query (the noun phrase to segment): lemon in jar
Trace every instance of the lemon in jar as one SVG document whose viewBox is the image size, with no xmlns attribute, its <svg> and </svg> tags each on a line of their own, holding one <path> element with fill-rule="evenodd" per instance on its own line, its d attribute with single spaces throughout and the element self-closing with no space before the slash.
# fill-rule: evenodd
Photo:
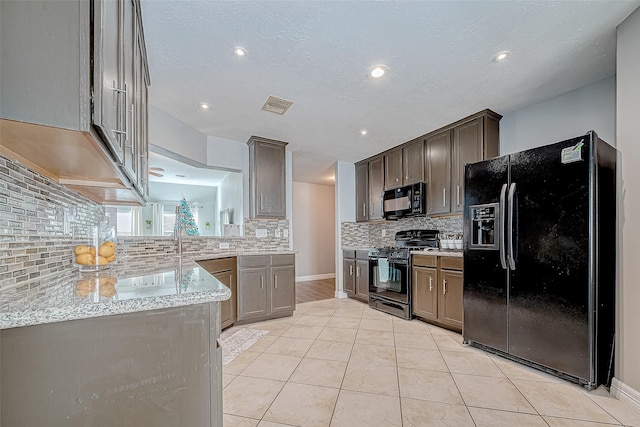
<svg viewBox="0 0 640 427">
<path fill-rule="evenodd" d="M 95 261 L 93 255 L 92 257 L 90 253 L 83 253 L 76 256 L 76 263 L 82 265 L 93 265 Z"/>
<path fill-rule="evenodd" d="M 98 249 L 98 255 L 102 257 L 107 258 L 114 256 L 115 252 L 115 245 L 109 243 L 111 243 L 112 242 L 104 242 Z"/>
<path fill-rule="evenodd" d="M 78 245 L 74 247 L 74 251 L 75 255 L 88 254 L 89 254 L 90 250 L 91 249 L 87 246 L 85 245 Z"/>
</svg>

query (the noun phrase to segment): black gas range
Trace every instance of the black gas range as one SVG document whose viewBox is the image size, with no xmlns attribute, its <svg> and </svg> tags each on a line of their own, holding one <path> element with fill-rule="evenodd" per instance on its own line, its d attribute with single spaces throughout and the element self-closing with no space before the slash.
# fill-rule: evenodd
<svg viewBox="0 0 640 427">
<path fill-rule="evenodd" d="M 438 230 L 406 230 L 395 233 L 395 246 L 374 248 L 369 251 L 369 303 L 370 307 L 407 319 L 412 319 L 411 300 L 411 250 L 427 248 L 438 248 Z"/>
</svg>

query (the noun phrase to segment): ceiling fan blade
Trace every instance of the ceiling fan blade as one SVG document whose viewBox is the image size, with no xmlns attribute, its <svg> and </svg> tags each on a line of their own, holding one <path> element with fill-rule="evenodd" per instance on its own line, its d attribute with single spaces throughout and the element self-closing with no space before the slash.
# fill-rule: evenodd
<svg viewBox="0 0 640 427">
<path fill-rule="evenodd" d="M 150 170 L 147 172 L 151 175 L 158 177 L 162 177 L 165 175 L 161 174 L 160 174 L 151 170 Z"/>
<path fill-rule="evenodd" d="M 152 171 L 164 172 L 164 169 L 160 167 L 149 167 L 149 170 Z"/>
</svg>

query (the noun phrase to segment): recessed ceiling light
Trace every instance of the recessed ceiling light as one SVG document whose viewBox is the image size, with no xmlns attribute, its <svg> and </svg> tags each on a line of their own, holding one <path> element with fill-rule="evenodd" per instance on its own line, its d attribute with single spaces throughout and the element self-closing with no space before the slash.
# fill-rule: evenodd
<svg viewBox="0 0 640 427">
<path fill-rule="evenodd" d="M 361 131 L 360 129 L 360 135 L 367 135 L 367 133 L 368 133 L 366 129 L 362 129 Z"/>
<path fill-rule="evenodd" d="M 387 67 L 383 65 L 376 65 L 370 69 L 370 76 L 374 78 L 379 78 L 385 75 L 387 71 Z"/>
<path fill-rule="evenodd" d="M 239 57 L 243 57 L 247 55 L 247 51 L 243 48 L 241 47 L 237 47 L 235 48 L 234 49 L 234 54 Z"/>
<path fill-rule="evenodd" d="M 200 103 L 200 108 L 204 110 L 208 110 L 212 107 L 209 104 L 205 103 Z"/>
<path fill-rule="evenodd" d="M 510 52 L 508 51 L 504 51 L 499 53 L 494 57 L 494 61 L 498 62 L 504 60 L 510 56 Z"/>
</svg>

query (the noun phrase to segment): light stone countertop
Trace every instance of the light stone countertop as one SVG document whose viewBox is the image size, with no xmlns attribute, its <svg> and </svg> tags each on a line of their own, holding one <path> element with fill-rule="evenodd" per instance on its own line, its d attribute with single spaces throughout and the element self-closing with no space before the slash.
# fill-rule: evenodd
<svg viewBox="0 0 640 427">
<path fill-rule="evenodd" d="M 97 272 L 83 273 L 70 268 L 47 276 L 43 276 L 0 291 L 0 329 L 4 329 L 48 323 L 135 312 L 228 300 L 232 292 L 224 285 L 198 265 L 197 261 L 249 255 L 268 255 L 295 254 L 295 251 L 275 250 L 233 250 L 224 252 L 219 251 L 184 253 L 182 257 L 171 255 L 144 255 L 125 258 L 112 267 Z"/>
<path fill-rule="evenodd" d="M 141 266 L 129 266 L 122 263 L 98 272 L 84 273 L 70 269 L 38 278 L 11 288 L 0 291 L 0 329 L 119 314 L 227 300 L 232 295 L 230 290 L 191 259 L 170 256 L 150 258 Z"/>
<path fill-rule="evenodd" d="M 463 250 L 440 249 L 420 250 L 412 250 L 410 253 L 413 255 L 419 254 L 420 255 L 430 255 L 437 256 L 454 257 L 458 257 L 463 258 Z"/>
</svg>

